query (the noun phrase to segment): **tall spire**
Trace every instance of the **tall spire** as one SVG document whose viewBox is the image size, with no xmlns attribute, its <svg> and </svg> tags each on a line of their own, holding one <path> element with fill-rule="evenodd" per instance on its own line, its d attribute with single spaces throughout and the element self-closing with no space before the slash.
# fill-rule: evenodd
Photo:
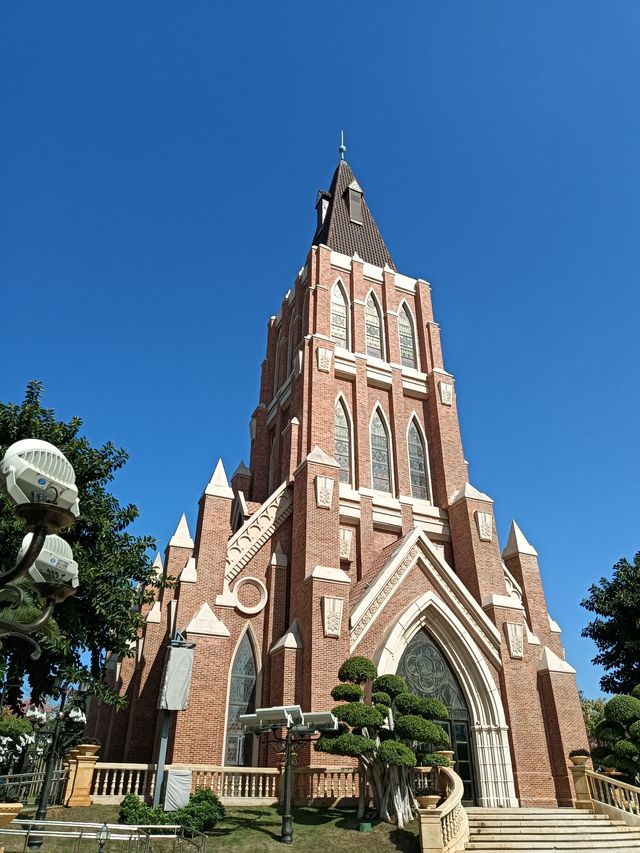
<svg viewBox="0 0 640 853">
<path fill-rule="evenodd" d="M 313 241 L 314 245 L 325 244 L 335 251 L 352 258 L 356 254 L 366 262 L 382 268 L 387 265 L 395 271 L 396 268 L 367 204 L 361 185 L 356 179 L 348 163 L 343 157 L 346 148 L 341 135 L 342 143 L 339 149 L 341 155 L 328 192 L 322 191 L 318 194 L 319 222 Z M 360 203 L 358 216 L 352 216 L 352 193 Z"/>
</svg>

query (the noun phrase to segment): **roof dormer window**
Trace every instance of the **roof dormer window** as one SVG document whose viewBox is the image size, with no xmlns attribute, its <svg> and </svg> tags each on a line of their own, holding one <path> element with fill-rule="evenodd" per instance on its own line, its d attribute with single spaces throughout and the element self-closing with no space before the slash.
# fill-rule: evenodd
<svg viewBox="0 0 640 853">
<path fill-rule="evenodd" d="M 321 228 L 324 223 L 329 206 L 331 196 L 327 192 L 321 191 L 318 194 L 316 205 L 317 215 L 317 231 Z"/>
<path fill-rule="evenodd" d="M 355 179 L 349 186 L 348 190 L 349 194 L 349 210 L 351 222 L 362 225 L 363 224 L 362 215 L 362 191 Z"/>
</svg>

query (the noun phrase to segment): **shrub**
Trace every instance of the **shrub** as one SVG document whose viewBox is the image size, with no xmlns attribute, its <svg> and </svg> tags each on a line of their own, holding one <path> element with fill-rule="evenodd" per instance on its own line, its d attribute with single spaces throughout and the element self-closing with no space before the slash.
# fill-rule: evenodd
<svg viewBox="0 0 640 853">
<path fill-rule="evenodd" d="M 380 744 L 378 748 L 377 756 L 379 760 L 388 765 L 412 767 L 416 766 L 416 757 L 414 752 L 406 745 L 394 740 L 388 740 Z"/>
<path fill-rule="evenodd" d="M 640 745 L 640 721 L 636 721 L 630 726 L 628 730 L 630 736 L 632 740 Z"/>
<path fill-rule="evenodd" d="M 614 745 L 613 750 L 616 755 L 628 758 L 634 758 L 638 752 L 638 747 L 630 741 L 624 739 L 620 739 Z"/>
<path fill-rule="evenodd" d="M 619 722 L 612 722 L 606 719 L 602 719 L 595 727 L 594 731 L 596 738 L 600 741 L 614 741 L 624 736 L 624 728 Z"/>
<path fill-rule="evenodd" d="M 211 831 L 219 821 L 224 818 L 225 814 L 224 808 L 214 793 L 210 790 L 200 786 L 195 790 L 186 806 L 176 812 L 171 813 L 172 822 L 178 823 L 186 829 L 203 833 Z"/>
<path fill-rule="evenodd" d="M 178 810 L 171 812 L 165 812 L 161 805 L 155 808 L 147 805 L 135 795 L 130 794 L 125 797 L 121 804 L 119 816 L 119 822 L 124 824 L 133 825 L 139 824 L 146 825 L 178 824 L 191 831 L 207 832 L 214 828 L 217 822 L 225 816 L 224 808 L 213 792 L 201 787 L 196 789 L 185 806 Z"/>
<path fill-rule="evenodd" d="M 434 699 L 418 696 L 412 693 L 401 693 L 395 699 L 394 706 L 399 713 L 404 715 L 409 714 L 414 715 L 418 715 L 428 720 L 446 719 L 448 716 L 448 709 L 440 702 Z"/>
<path fill-rule="evenodd" d="M 373 689 L 375 693 L 381 691 L 386 693 L 394 700 L 399 694 L 409 691 L 405 679 L 400 676 L 388 674 L 377 677 L 373 684 Z"/>
<path fill-rule="evenodd" d="M 338 672 L 338 677 L 341 682 L 351 682 L 357 684 L 376 679 L 377 675 L 377 670 L 374 664 L 366 658 L 355 656 L 346 660 L 341 666 Z"/>
<path fill-rule="evenodd" d="M 5 803 L 15 803 L 19 802 L 19 797 L 18 788 L 14 786 L 8 785 L 0 785 L 0 802 Z"/>
<path fill-rule="evenodd" d="M 381 691 L 376 691 L 372 693 L 372 702 L 378 705 L 384 705 L 388 708 L 391 706 L 392 702 L 391 698 L 387 692 Z"/>
<path fill-rule="evenodd" d="M 591 752 L 591 756 L 594 762 L 602 766 L 609 766 L 604 764 L 604 758 L 609 755 L 610 751 L 610 747 L 600 746 L 596 746 Z"/>
<path fill-rule="evenodd" d="M 361 728 L 366 727 L 378 728 L 382 726 L 384 721 L 383 715 L 376 709 L 368 705 L 359 702 L 357 703 L 350 703 L 335 707 L 332 712 L 339 720 L 346 722 L 349 726 Z"/>
<path fill-rule="evenodd" d="M 569 753 L 568 752 L 569 757 L 585 756 L 590 757 L 591 755 L 590 751 L 584 748 L 572 749 Z"/>
<path fill-rule="evenodd" d="M 636 685 L 631 692 L 631 696 L 635 698 L 640 700 L 640 684 Z"/>
<path fill-rule="evenodd" d="M 346 756 L 357 757 L 368 751 L 373 751 L 376 747 L 375 741 L 366 737 L 349 733 L 345 733 L 335 737 L 331 737 L 327 735 L 323 735 L 315 742 L 315 750 L 322 752 L 328 752 L 334 754 Z"/>
<path fill-rule="evenodd" d="M 354 702 L 362 700 L 364 693 L 363 689 L 358 684 L 350 683 L 342 683 L 337 685 L 332 689 L 331 694 L 332 698 L 337 701 Z"/>
<path fill-rule="evenodd" d="M 417 715 L 405 715 L 397 718 L 395 722 L 395 729 L 398 736 L 403 739 L 420 742 L 427 742 L 435 746 L 439 746 L 443 747 L 449 745 L 449 737 L 443 728 L 430 720 L 426 720 L 422 717 Z"/>
<path fill-rule="evenodd" d="M 640 719 L 640 699 L 632 696 L 622 695 L 614 697 L 606 703 L 604 714 L 607 720 L 622 723 L 631 723 Z"/>
<path fill-rule="evenodd" d="M 446 767 L 450 766 L 450 762 L 447 756 L 436 753 L 427 753 L 419 756 L 421 762 L 423 766 L 429 766 L 434 767 L 439 766 Z"/>
</svg>

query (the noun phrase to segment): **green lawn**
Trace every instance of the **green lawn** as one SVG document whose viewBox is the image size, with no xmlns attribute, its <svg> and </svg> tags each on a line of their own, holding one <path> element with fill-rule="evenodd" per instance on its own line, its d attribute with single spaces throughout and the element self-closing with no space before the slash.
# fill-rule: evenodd
<svg viewBox="0 0 640 853">
<path fill-rule="evenodd" d="M 405 831 L 386 824 L 376 824 L 370 833 L 359 833 L 353 810 L 299 807 L 294 809 L 294 848 L 305 853 L 346 853 L 358 851 L 381 853 L 420 853 L 417 822 L 413 822 Z M 257 853 L 284 849 L 279 840 L 281 819 L 277 809 L 270 807 L 227 808 L 227 816 L 211 834 L 208 851 L 228 850 L 237 853 Z M 50 820 L 117 823 L 118 806 L 93 806 L 89 808 L 50 808 L 46 817 Z M 43 853 L 63 853 L 70 850 L 68 841 L 47 840 L 42 849 Z M 16 841 L 4 841 L 6 853 L 18 853 L 23 847 Z M 127 850 L 125 844 L 114 844 L 106 848 L 105 853 L 116 853 Z M 153 850 L 162 853 L 171 847 L 156 841 Z M 87 843 L 83 850 L 95 852 L 96 843 Z"/>
</svg>

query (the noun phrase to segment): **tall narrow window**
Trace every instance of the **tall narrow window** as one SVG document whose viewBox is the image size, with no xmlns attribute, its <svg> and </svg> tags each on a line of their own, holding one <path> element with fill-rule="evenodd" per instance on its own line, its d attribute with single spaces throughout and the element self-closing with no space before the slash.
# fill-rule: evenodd
<svg viewBox="0 0 640 853">
<path fill-rule="evenodd" d="M 348 328 L 347 307 L 345 295 L 341 286 L 337 282 L 333 287 L 331 294 L 331 314 L 330 331 L 331 337 L 337 345 L 348 350 Z"/>
<path fill-rule="evenodd" d="M 253 737 L 245 735 L 239 722 L 240 715 L 255 711 L 257 668 L 251 641 L 246 631 L 236 652 L 230 679 L 225 752 L 225 764 L 233 766 L 251 766 L 251 750 Z"/>
<path fill-rule="evenodd" d="M 417 364 L 415 340 L 414 330 L 412 321 L 406 306 L 402 305 L 398 313 L 398 322 L 399 338 L 401 361 L 402 365 L 413 368 L 417 368 Z"/>
<path fill-rule="evenodd" d="M 425 500 L 430 500 L 427 460 L 425 446 L 414 418 L 409 424 L 408 435 L 408 449 L 411 489 L 412 497 Z"/>
<path fill-rule="evenodd" d="M 385 492 L 391 492 L 390 455 L 389 438 L 386 428 L 378 411 L 376 409 L 371 421 L 371 451 L 372 481 L 373 489 Z"/>
<path fill-rule="evenodd" d="M 362 224 L 362 193 L 355 189 L 351 188 L 349 190 L 349 201 L 350 217 L 351 221 L 357 224 Z"/>
<path fill-rule="evenodd" d="M 367 355 L 379 358 L 383 358 L 382 337 L 382 323 L 380 310 L 377 301 L 371 292 L 370 292 L 365 304 L 365 319 L 366 347 Z"/>
<path fill-rule="evenodd" d="M 340 471 L 339 476 L 340 482 L 349 484 L 352 482 L 351 475 L 351 439 L 348 419 L 344 405 L 341 400 L 337 400 L 335 406 L 335 458 L 340 466 Z"/>
</svg>

